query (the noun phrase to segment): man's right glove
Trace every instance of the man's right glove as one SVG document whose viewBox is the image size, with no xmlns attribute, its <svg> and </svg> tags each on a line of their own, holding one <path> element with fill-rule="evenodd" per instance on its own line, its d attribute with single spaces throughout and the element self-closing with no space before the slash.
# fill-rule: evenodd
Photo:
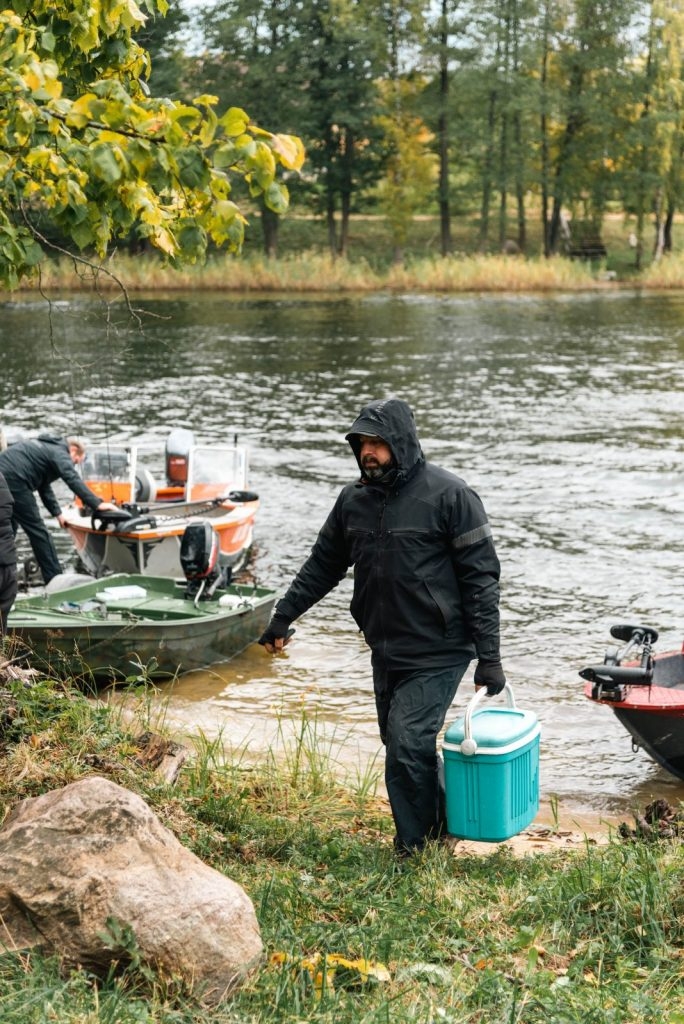
<svg viewBox="0 0 684 1024">
<path fill-rule="evenodd" d="M 489 661 L 479 660 L 474 675 L 474 682 L 476 686 L 486 686 L 488 696 L 493 696 L 501 692 L 505 686 L 506 680 L 501 663 L 500 661 Z"/>
<path fill-rule="evenodd" d="M 264 646 L 269 645 L 274 646 L 277 639 L 281 639 L 285 642 L 291 634 L 295 631 L 290 629 L 290 621 L 286 618 L 276 613 L 272 617 L 266 628 L 258 640 L 259 644 Z"/>
</svg>

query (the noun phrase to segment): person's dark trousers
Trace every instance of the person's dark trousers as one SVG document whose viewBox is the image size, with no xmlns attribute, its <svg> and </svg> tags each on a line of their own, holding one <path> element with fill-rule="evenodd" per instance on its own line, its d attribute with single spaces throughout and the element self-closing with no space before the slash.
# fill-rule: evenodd
<svg viewBox="0 0 684 1024">
<path fill-rule="evenodd" d="M 25 488 L 16 487 L 8 478 L 8 482 L 14 501 L 14 509 L 12 523 L 15 533 L 19 524 L 26 533 L 46 584 L 55 576 L 61 573 L 62 569 L 55 547 L 48 530 L 40 514 L 36 500 L 32 492 Z"/>
<path fill-rule="evenodd" d="M 392 672 L 374 663 L 373 670 L 376 705 L 381 738 L 386 747 L 385 780 L 396 830 L 395 847 L 399 853 L 410 853 L 421 849 L 427 840 L 446 832 L 446 809 L 443 760 L 437 751 L 437 737 L 470 660 L 465 660 L 450 668 L 416 672 Z"/>
<path fill-rule="evenodd" d="M 0 636 L 5 635 L 7 624 L 7 615 L 14 602 L 17 592 L 18 587 L 17 582 L 17 570 L 16 563 L 12 565 L 0 566 Z"/>
</svg>

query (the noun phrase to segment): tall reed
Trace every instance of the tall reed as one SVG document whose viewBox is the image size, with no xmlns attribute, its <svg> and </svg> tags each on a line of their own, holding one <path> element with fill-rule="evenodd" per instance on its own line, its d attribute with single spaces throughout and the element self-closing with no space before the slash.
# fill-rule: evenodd
<svg viewBox="0 0 684 1024">
<path fill-rule="evenodd" d="M 168 268 L 152 256 L 132 258 L 118 254 L 105 265 L 112 274 L 76 275 L 67 260 L 51 262 L 43 269 L 41 286 L 47 293 L 75 291 L 96 285 L 98 292 L 118 291 L 120 281 L 130 292 L 207 291 L 233 293 L 358 293 L 383 291 L 440 293 L 451 292 L 539 292 L 602 289 L 609 286 L 589 265 L 560 258 L 549 260 L 501 256 L 454 256 L 446 259 L 424 258 L 391 265 L 385 270 L 374 269 L 363 257 L 354 261 L 335 259 L 314 250 L 270 260 L 257 256 L 214 256 L 205 265 L 176 270 Z"/>
</svg>

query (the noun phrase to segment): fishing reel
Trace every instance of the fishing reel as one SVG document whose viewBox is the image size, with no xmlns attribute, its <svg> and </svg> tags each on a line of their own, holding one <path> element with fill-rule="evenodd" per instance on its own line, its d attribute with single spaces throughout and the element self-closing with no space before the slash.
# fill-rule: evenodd
<svg viewBox="0 0 684 1024">
<path fill-rule="evenodd" d="M 618 624 L 611 627 L 610 632 L 614 638 L 623 642 L 623 648 L 609 648 L 604 657 L 603 665 L 589 666 L 580 671 L 578 675 L 592 683 L 592 699 L 609 701 L 617 703 L 626 700 L 626 686 L 652 686 L 655 660 L 651 649 L 658 638 L 658 632 L 650 626 Z M 640 660 L 629 665 L 622 665 L 624 659 L 641 647 Z"/>
<path fill-rule="evenodd" d="M 221 568 L 219 564 L 219 554 L 220 546 L 218 534 L 209 521 L 205 520 L 201 522 L 189 524 L 185 529 L 182 536 L 179 556 L 186 582 L 185 597 L 197 601 L 210 599 L 218 588 L 226 586 L 230 582 L 231 568 Z"/>
</svg>

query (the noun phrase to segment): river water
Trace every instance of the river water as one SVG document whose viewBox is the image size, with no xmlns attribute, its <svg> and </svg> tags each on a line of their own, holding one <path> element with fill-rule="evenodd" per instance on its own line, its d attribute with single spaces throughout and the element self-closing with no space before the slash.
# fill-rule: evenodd
<svg viewBox="0 0 684 1024">
<path fill-rule="evenodd" d="M 41 429 L 80 434 L 91 440 L 159 442 L 160 452 L 168 429 L 182 424 L 206 442 L 230 441 L 235 433 L 250 446 L 251 484 L 262 499 L 250 572 L 261 584 L 283 589 L 307 554 L 341 484 L 353 477 L 355 466 L 343 436 L 359 408 L 370 398 L 398 395 L 413 405 L 426 457 L 462 475 L 481 494 L 489 513 L 502 566 L 502 655 L 519 705 L 535 710 L 542 723 L 541 793 L 564 807 L 610 815 L 641 807 L 654 796 L 683 800 L 684 787 L 631 747 L 631 739 L 608 711 L 585 700 L 578 669 L 602 658 L 612 622 L 643 621 L 660 629 L 660 651 L 681 646 L 684 608 L 684 296 L 611 293 L 599 295 L 422 297 L 418 296 L 308 297 L 158 296 L 135 301 L 146 310 L 141 330 L 131 324 L 122 303 L 107 307 L 89 296 L 48 305 L 42 300 L 5 302 L 0 308 L 2 425 L 33 435 Z M 256 758 L 304 719 L 315 723 L 315 746 L 326 747 L 364 778 L 368 765 L 382 766 L 375 724 L 368 655 L 347 611 L 352 583 L 347 580 L 296 625 L 297 633 L 285 656 L 271 658 L 255 644 L 230 664 L 182 678 L 163 694 L 168 720 Z M 447 721 L 463 710 L 473 690 L 467 675 Z M 60 551 L 68 557 L 67 539 L 59 534 Z"/>
</svg>

